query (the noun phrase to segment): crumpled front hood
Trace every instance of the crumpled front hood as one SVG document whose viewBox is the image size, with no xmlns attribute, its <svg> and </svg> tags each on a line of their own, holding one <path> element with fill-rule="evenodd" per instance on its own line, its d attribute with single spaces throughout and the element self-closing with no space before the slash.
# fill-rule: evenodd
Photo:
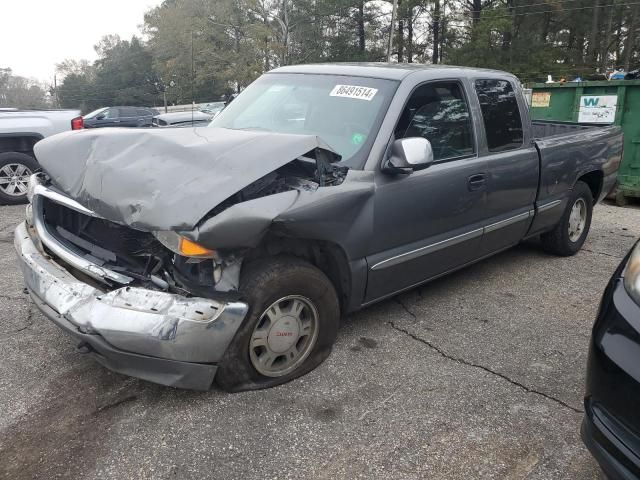
<svg viewBox="0 0 640 480">
<path fill-rule="evenodd" d="M 245 131 L 216 128 L 162 129 L 116 129 L 110 128 L 69 132 L 50 137 L 35 144 L 35 155 L 55 186 L 80 203 L 105 218 L 143 230 L 191 230 L 210 210 L 235 193 L 274 170 L 317 148 L 334 151 L 317 136 L 281 134 L 258 131 Z"/>
</svg>

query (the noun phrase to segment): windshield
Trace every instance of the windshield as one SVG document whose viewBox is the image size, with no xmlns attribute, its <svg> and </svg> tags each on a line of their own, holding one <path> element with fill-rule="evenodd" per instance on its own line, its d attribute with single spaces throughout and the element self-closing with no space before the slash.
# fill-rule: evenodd
<svg viewBox="0 0 640 480">
<path fill-rule="evenodd" d="M 104 107 L 99 109 L 98 109 L 84 116 L 84 119 L 90 119 L 95 117 L 101 113 L 102 112 L 106 111 L 108 108 L 109 107 Z"/>
<path fill-rule="evenodd" d="M 332 147 L 342 158 L 342 162 L 354 167 L 362 166 L 374 140 L 375 135 L 397 86 L 395 81 L 370 78 L 327 75 L 279 74 L 275 73 L 262 76 L 247 88 L 210 123 L 209 127 L 270 131 L 280 133 L 316 135 Z"/>
</svg>

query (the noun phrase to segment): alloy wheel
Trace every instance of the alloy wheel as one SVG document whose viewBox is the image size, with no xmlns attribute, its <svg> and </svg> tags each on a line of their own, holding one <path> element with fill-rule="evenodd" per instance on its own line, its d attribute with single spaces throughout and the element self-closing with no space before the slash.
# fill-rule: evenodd
<svg viewBox="0 0 640 480">
<path fill-rule="evenodd" d="M 319 326 L 319 317 L 318 312 L 312 301 L 305 297 L 291 294 L 276 301 L 265 310 L 257 322 L 249 342 L 249 354 L 252 365 L 260 374 L 271 377 L 279 377 L 289 374 L 301 365 L 312 350 L 317 339 Z"/>
<path fill-rule="evenodd" d="M 0 191 L 10 196 L 17 197 L 26 195 L 28 188 L 28 183 L 31 172 L 29 168 L 22 164 L 18 163 L 9 163 L 0 168 Z"/>
</svg>

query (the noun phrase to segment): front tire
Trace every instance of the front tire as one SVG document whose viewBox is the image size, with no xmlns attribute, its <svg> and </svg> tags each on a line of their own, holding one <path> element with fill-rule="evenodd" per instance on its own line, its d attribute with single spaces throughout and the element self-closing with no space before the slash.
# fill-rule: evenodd
<svg viewBox="0 0 640 480">
<path fill-rule="evenodd" d="M 571 256 L 576 254 L 582 247 L 587 237 L 589 231 L 592 218 L 593 206 L 593 198 L 590 188 L 583 181 L 578 181 L 574 187 L 564 212 L 559 222 L 553 230 L 541 236 L 542 245 L 545 250 L 551 253 L 562 256 Z"/>
<path fill-rule="evenodd" d="M 267 388 L 282 384 L 308 373 L 322 363 L 329 355 L 337 335 L 340 316 L 339 302 L 334 286 L 324 273 L 309 263 L 294 257 L 276 257 L 253 261 L 243 268 L 240 289 L 249 306 L 247 317 L 227 349 L 216 374 L 216 382 L 223 389 L 232 392 Z"/>
<path fill-rule="evenodd" d="M 26 154 L 17 152 L 0 153 L 0 205 L 12 205 L 26 203 L 27 199 L 27 194 L 28 180 L 31 174 L 39 169 L 39 165 L 34 158 Z"/>
</svg>

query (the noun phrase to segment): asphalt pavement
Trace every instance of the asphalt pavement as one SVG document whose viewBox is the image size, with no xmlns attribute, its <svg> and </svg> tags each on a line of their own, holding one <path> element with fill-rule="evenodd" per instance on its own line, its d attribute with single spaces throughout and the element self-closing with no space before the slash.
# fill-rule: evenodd
<svg viewBox="0 0 640 480">
<path fill-rule="evenodd" d="M 24 206 L 0 208 L 0 478 L 15 479 L 89 478 L 138 479 L 352 479 L 601 479 L 601 473 L 579 439 L 588 340 L 600 297 L 611 273 L 640 234 L 640 210 L 600 204 L 595 211 L 591 232 L 582 252 L 571 258 L 559 258 L 543 253 L 533 241 L 345 318 L 334 352 L 321 367 L 298 380 L 274 389 L 236 394 L 185 391 L 159 386 L 109 372 L 88 357 L 76 352 L 72 342 L 33 307 L 24 292 L 14 257 L 11 230 L 24 217 Z"/>
</svg>

